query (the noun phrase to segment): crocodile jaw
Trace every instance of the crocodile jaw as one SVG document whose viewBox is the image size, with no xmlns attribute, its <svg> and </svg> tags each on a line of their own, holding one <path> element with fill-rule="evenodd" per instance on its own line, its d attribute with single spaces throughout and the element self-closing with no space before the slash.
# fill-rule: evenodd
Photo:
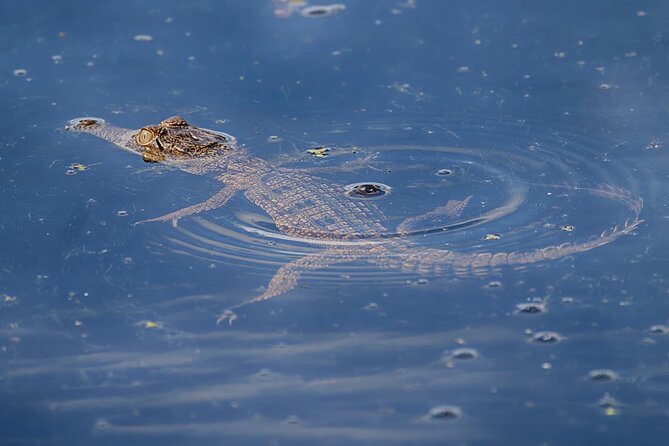
<svg viewBox="0 0 669 446">
<path fill-rule="evenodd" d="M 110 142 L 126 150 L 136 154 L 141 154 L 141 147 L 136 143 L 132 137 L 138 131 L 114 126 L 109 124 L 103 119 L 95 117 L 80 117 L 68 121 L 65 125 L 65 130 L 77 133 L 88 133 Z"/>
</svg>

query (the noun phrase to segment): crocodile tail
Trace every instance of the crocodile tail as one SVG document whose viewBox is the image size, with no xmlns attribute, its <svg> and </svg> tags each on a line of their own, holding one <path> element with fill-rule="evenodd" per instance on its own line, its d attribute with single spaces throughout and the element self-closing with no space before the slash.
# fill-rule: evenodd
<svg viewBox="0 0 669 446">
<path fill-rule="evenodd" d="M 437 276 L 450 273 L 456 276 L 483 276 L 505 266 L 509 266 L 521 268 L 526 265 L 553 260 L 588 251 L 607 244 L 622 236 L 631 232 L 644 221 L 637 217 L 627 221 L 621 226 L 617 226 L 604 232 L 597 237 L 581 243 L 567 243 L 521 252 L 493 252 L 461 253 L 445 250 L 429 248 L 420 248 L 399 244 L 383 245 L 372 248 L 369 256 L 366 260 L 385 269 L 398 269 L 405 272 Z"/>
</svg>

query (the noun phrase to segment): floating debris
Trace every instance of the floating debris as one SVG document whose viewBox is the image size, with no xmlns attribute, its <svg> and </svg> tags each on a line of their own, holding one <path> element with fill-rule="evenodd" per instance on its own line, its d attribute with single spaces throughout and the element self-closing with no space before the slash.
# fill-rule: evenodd
<svg viewBox="0 0 669 446">
<path fill-rule="evenodd" d="M 10 295 L 6 294 L 2 294 L 1 296 L 0 294 L 0 303 L 5 307 L 10 307 L 14 306 L 18 304 L 18 298 L 15 296 Z"/>
<path fill-rule="evenodd" d="M 457 72 L 463 74 L 468 73 L 470 72 L 470 68 L 467 66 L 462 66 L 457 69 Z"/>
<path fill-rule="evenodd" d="M 575 228 L 574 226 L 570 225 L 563 225 L 562 227 L 561 225 L 561 230 L 567 232 L 573 232 Z"/>
<path fill-rule="evenodd" d="M 115 214 L 120 217 L 126 217 L 130 214 L 126 211 L 124 210 L 120 210 Z"/>
<path fill-rule="evenodd" d="M 144 320 L 146 321 L 143 321 L 139 324 L 144 328 L 151 329 L 160 328 L 161 326 L 162 325 L 158 322 L 153 321 L 149 320 Z"/>
<path fill-rule="evenodd" d="M 453 173 L 452 170 L 445 168 L 443 169 L 439 169 L 436 173 L 436 175 L 441 176 L 448 176 L 452 174 Z"/>
<path fill-rule="evenodd" d="M 646 149 L 652 150 L 656 150 L 661 148 L 662 146 L 661 140 L 658 138 L 652 138 L 650 142 L 646 145 Z"/>
<path fill-rule="evenodd" d="M 323 158 L 327 156 L 330 153 L 331 149 L 326 147 L 314 147 L 316 148 L 307 149 L 306 152 L 312 155 L 317 158 Z"/>
<path fill-rule="evenodd" d="M 488 233 L 490 234 L 486 234 L 483 238 L 483 240 L 490 241 L 494 241 L 502 239 L 500 238 L 502 237 L 498 234 Z"/>
<path fill-rule="evenodd" d="M 69 169 L 79 172 L 88 170 L 90 168 L 86 165 L 81 163 L 74 163 L 69 166 Z"/>
<path fill-rule="evenodd" d="M 328 5 L 308 7 L 302 9 L 301 14 L 302 16 L 312 18 L 316 18 L 325 17 L 345 10 L 346 6 L 343 4 L 331 4 L 333 5 Z"/>
<path fill-rule="evenodd" d="M 59 64 L 62 62 L 63 58 L 63 56 L 61 55 L 56 54 L 56 55 L 51 56 L 51 58 L 54 63 L 55 64 Z"/>
<path fill-rule="evenodd" d="M 602 409 L 602 413 L 607 416 L 615 416 L 620 414 L 620 403 L 612 397 L 607 393 L 603 397 L 598 400 L 597 405 Z"/>
<path fill-rule="evenodd" d="M 148 42 L 153 40 L 153 36 L 146 34 L 138 34 L 133 37 L 133 38 L 135 41 L 144 42 Z"/>
<path fill-rule="evenodd" d="M 27 69 L 19 68 L 20 69 L 16 69 L 13 71 L 13 75 L 19 77 L 23 77 L 27 75 L 28 73 Z"/>
</svg>

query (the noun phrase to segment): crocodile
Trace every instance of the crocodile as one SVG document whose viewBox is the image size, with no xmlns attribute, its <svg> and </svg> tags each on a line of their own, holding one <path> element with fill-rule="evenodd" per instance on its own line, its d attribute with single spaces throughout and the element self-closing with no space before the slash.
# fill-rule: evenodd
<svg viewBox="0 0 669 446">
<path fill-rule="evenodd" d="M 76 118 L 67 123 L 66 130 L 91 134 L 141 156 L 145 162 L 166 164 L 192 174 L 209 176 L 223 183 L 224 187 L 204 201 L 144 222 L 172 222 L 175 226 L 179 219 L 221 207 L 236 194 L 243 193 L 247 199 L 265 211 L 273 220 L 278 230 L 290 236 L 309 239 L 312 244 L 322 246 L 322 250 L 286 263 L 277 270 L 262 294 L 226 309 L 218 318 L 217 323 L 236 319 L 234 310 L 242 306 L 267 300 L 292 290 L 304 272 L 350 262 L 366 262 L 384 269 L 396 269 L 421 275 L 441 275 L 472 276 L 483 275 L 504 266 L 517 266 L 548 261 L 597 248 L 633 231 L 643 221 L 640 217 L 643 206 L 642 198 L 623 188 L 604 184 L 586 190 L 592 194 L 621 202 L 633 213 L 633 217 L 587 241 L 567 243 L 524 251 L 490 251 L 466 253 L 437 248 L 417 247 L 406 235 L 415 230 L 418 222 L 440 215 L 456 216 L 466 207 L 471 196 L 458 200 L 449 200 L 446 204 L 424 214 L 407 218 L 393 230 L 388 230 L 382 209 L 371 200 L 355 200 L 344 198 L 345 186 L 314 175 L 332 168 L 299 169 L 274 166 L 264 160 L 253 156 L 230 135 L 194 126 L 178 116 L 135 130 L 113 126 L 98 118 Z"/>
</svg>

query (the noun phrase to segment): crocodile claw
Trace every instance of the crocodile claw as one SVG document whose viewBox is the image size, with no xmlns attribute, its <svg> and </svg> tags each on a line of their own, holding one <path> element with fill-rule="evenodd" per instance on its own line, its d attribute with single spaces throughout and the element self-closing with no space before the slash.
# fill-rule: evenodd
<svg viewBox="0 0 669 446">
<path fill-rule="evenodd" d="M 171 221 L 173 227 L 177 227 L 178 223 L 178 217 L 176 217 L 171 214 L 168 214 L 163 216 L 149 219 L 142 220 L 134 223 L 133 226 L 134 226 L 146 223 L 159 222 L 167 222 Z"/>
<path fill-rule="evenodd" d="M 237 314 L 232 311 L 232 310 L 228 309 L 223 312 L 218 318 L 216 322 L 218 326 L 219 325 L 227 320 L 228 320 L 229 325 L 232 325 L 233 321 L 237 319 Z"/>
</svg>

